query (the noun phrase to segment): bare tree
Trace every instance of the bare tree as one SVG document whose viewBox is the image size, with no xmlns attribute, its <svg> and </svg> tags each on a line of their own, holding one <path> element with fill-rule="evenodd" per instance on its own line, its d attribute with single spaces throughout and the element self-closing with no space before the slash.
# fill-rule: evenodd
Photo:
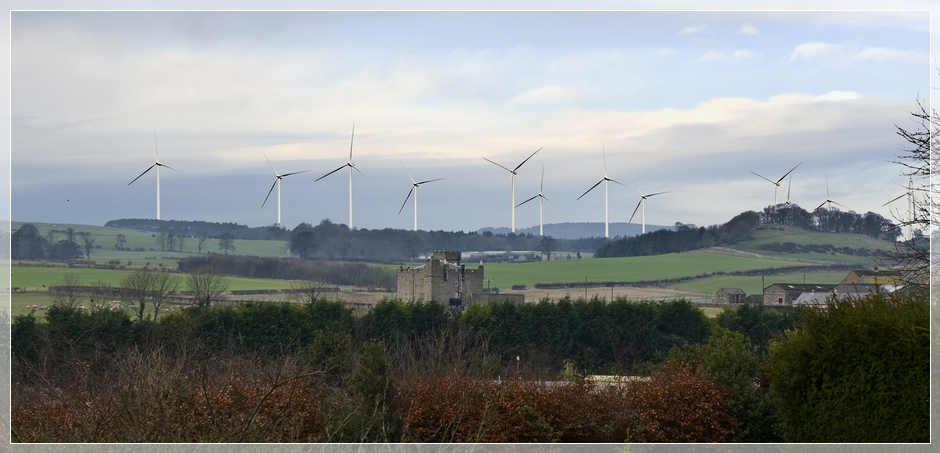
<svg viewBox="0 0 940 453">
<path fill-rule="evenodd" d="M 167 244 L 169 240 L 170 232 L 169 228 L 166 224 L 162 224 L 159 228 L 156 235 L 156 244 L 160 249 L 162 251 L 166 250 Z"/>
<path fill-rule="evenodd" d="M 90 256 L 93 250 L 93 247 L 95 240 L 91 233 L 85 232 L 80 232 L 79 235 L 83 241 L 83 247 L 85 251 L 86 259 L 90 259 Z"/>
<path fill-rule="evenodd" d="M 557 245 L 557 241 L 551 236 L 543 236 L 538 245 L 538 250 L 545 254 L 547 260 L 551 258 L 551 253 L 556 249 Z"/>
<path fill-rule="evenodd" d="M 187 282 L 187 288 L 192 294 L 195 302 L 198 307 L 206 307 L 210 306 L 213 300 L 217 300 L 220 295 L 226 291 L 228 284 L 227 279 L 221 275 L 215 273 L 211 267 L 206 267 L 188 275 Z"/>
<path fill-rule="evenodd" d="M 205 242 L 209 237 L 208 230 L 203 229 L 198 232 L 197 237 L 197 249 L 200 255 Z"/>
<path fill-rule="evenodd" d="M 89 301 L 90 309 L 93 311 L 105 310 L 110 308 L 110 301 L 114 299 L 116 291 L 112 288 L 110 283 L 106 283 L 99 279 L 97 282 L 91 284 L 89 288 Z"/>
<path fill-rule="evenodd" d="M 159 313 L 162 308 L 176 292 L 180 285 L 180 277 L 168 271 L 154 271 L 153 287 L 151 293 L 151 303 L 154 313 L 154 320 L 158 319 Z"/>
<path fill-rule="evenodd" d="M 121 286 L 123 299 L 132 303 L 131 310 L 142 322 L 151 291 L 154 285 L 154 271 L 147 269 L 139 269 L 122 279 Z"/>
<path fill-rule="evenodd" d="M 184 243 L 187 238 L 188 234 L 188 227 L 180 226 L 175 230 L 176 242 L 178 247 L 178 251 L 183 252 Z"/>
<path fill-rule="evenodd" d="M 931 164 L 931 148 L 940 149 L 940 121 L 935 110 L 932 116 L 918 99 L 918 110 L 911 113 L 916 127 L 908 129 L 895 125 L 896 133 L 907 141 L 909 146 L 902 151 L 893 162 L 902 166 L 902 175 L 907 176 L 912 180 L 908 195 L 911 212 L 905 215 L 900 212 L 894 213 L 898 228 L 902 230 L 907 229 L 914 233 L 907 241 L 897 242 L 895 250 L 888 255 L 886 264 L 891 264 L 901 272 L 903 282 L 910 288 L 926 289 L 929 285 L 930 267 L 930 239 L 921 236 L 925 232 L 930 234 L 930 225 L 938 225 L 938 210 L 935 204 L 939 194 L 930 183 L 931 170 L 940 172 L 940 166 L 936 163 Z"/>
<path fill-rule="evenodd" d="M 64 273 L 62 279 L 49 289 L 49 294 L 52 304 L 71 308 L 75 308 L 79 306 L 83 297 L 81 289 L 80 278 L 76 273 Z"/>
<path fill-rule="evenodd" d="M 234 236 L 230 233 L 226 232 L 220 236 L 218 244 L 219 250 L 224 250 L 225 254 L 227 255 L 229 251 L 233 251 L 237 249 L 234 242 Z"/>
<path fill-rule="evenodd" d="M 48 242 L 48 243 L 53 244 L 56 242 L 58 235 L 59 231 L 53 228 L 51 228 L 47 231 L 46 235 L 46 238 Z"/>
<path fill-rule="evenodd" d="M 325 283 L 309 280 L 304 280 L 300 281 L 290 281 L 290 292 L 288 296 L 289 301 L 300 304 L 307 305 L 315 303 L 320 300 L 322 295 L 327 289 Z"/>
</svg>

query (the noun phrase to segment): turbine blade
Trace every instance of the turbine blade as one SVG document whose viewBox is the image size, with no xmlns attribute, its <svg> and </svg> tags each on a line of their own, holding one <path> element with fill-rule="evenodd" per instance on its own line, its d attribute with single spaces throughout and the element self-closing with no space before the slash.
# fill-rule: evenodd
<svg viewBox="0 0 940 453">
<path fill-rule="evenodd" d="M 497 163 L 493 161 L 486 158 L 483 158 L 483 159 L 500 167 L 510 172 L 513 172 L 513 170 L 508 169 L 508 168 Z"/>
<path fill-rule="evenodd" d="M 261 207 L 263 208 L 267 200 L 272 192 L 278 181 L 278 179 L 277 177 L 269 190 L 269 191 L 265 198 L 264 202 L 263 202 Z"/>
<path fill-rule="evenodd" d="M 355 122 L 353 125 L 351 138 L 350 151 L 349 162 L 351 162 L 352 161 L 353 147 L 354 132 L 355 128 Z"/>
<path fill-rule="evenodd" d="M 835 205 L 841 206 L 846 209 L 850 209 L 848 207 L 844 205 L 834 201 L 830 200 L 829 201 L 833 204 L 837 204 Z"/>
<path fill-rule="evenodd" d="M 672 191 L 664 191 L 666 192 L 661 192 L 647 195 L 646 198 L 647 198 L 658 195 L 663 194 L 669 193 Z"/>
<path fill-rule="evenodd" d="M 160 163 L 158 164 L 154 164 L 157 165 L 167 168 L 182 174 L 182 172 L 176 169 L 165 164 Z"/>
<path fill-rule="evenodd" d="M 818 206 L 816 206 L 818 207 L 814 209 L 814 211 L 817 210 L 827 203 L 828 200 L 823 202 Z"/>
<path fill-rule="evenodd" d="M 629 178 L 638 192 L 642 199 L 644 196 L 640 190 L 639 190 L 638 186 L 632 178 L 633 177 Z"/>
<path fill-rule="evenodd" d="M 625 187 L 629 187 L 624 184 L 610 178 L 606 178 L 610 181 Z"/>
<path fill-rule="evenodd" d="M 159 160 L 159 156 L 157 147 L 157 143 L 155 129 L 154 127 L 154 131 L 155 149 L 156 161 L 158 162 Z"/>
<path fill-rule="evenodd" d="M 300 171 L 288 173 L 279 176 L 283 178 L 284 177 L 296 174 L 304 173 L 312 171 L 313 170 L 302 170 L 304 171 Z"/>
<path fill-rule="evenodd" d="M 582 198 L 582 197 L 595 188 L 601 183 L 605 181 L 604 178 L 597 183 L 580 196 L 576 199 L 579 200 Z"/>
<path fill-rule="evenodd" d="M 415 188 L 415 186 L 413 185 L 408 193 L 408 194 L 402 205 L 398 214 L 400 215 L 403 210 L 404 206 L 406 205 L 408 200 L 409 200 L 411 195 Z"/>
<path fill-rule="evenodd" d="M 348 165 L 344 165 L 326 174 L 315 180 L 315 182 L 316 182 L 340 170 L 341 170 L 347 166 Z"/>
<path fill-rule="evenodd" d="M 534 156 L 537 152 L 541 150 L 542 149 L 541 147 L 533 153 L 521 163 L 516 167 L 512 170 L 514 171 L 517 170 L 525 163 Z"/>
<path fill-rule="evenodd" d="M 789 171 L 781 177 L 781 178 L 777 180 L 777 184 L 778 183 L 788 176 L 788 175 L 800 165 L 803 163 L 801 162 L 795 166 Z"/>
<path fill-rule="evenodd" d="M 129 183 L 128 182 L 128 186 L 134 182 L 148 172 L 157 165 L 156 163 L 150 166 L 150 167 Z"/>
<path fill-rule="evenodd" d="M 767 178 L 752 171 L 751 172 L 751 173 L 774 184 L 776 184 L 775 182 Z"/>
<path fill-rule="evenodd" d="M 606 154 L 604 149 L 604 145 L 602 142 L 602 153 L 604 168 L 604 173 L 605 179 L 607 175 L 606 160 Z"/>
<path fill-rule="evenodd" d="M 882 207 L 883 207 L 903 197 L 909 194 L 905 193 L 897 197 L 882 205 Z"/>
<path fill-rule="evenodd" d="M 267 157 L 265 153 L 262 150 L 262 153 L 266 160 L 268 162 L 275 174 L 275 175 L 280 176 L 276 170 L 273 166 L 270 161 Z"/>
<path fill-rule="evenodd" d="M 544 177 L 544 164 L 543 166 L 542 173 L 540 183 L 540 195 L 543 189 Z"/>
<path fill-rule="evenodd" d="M 435 179 L 423 181 L 415 183 L 413 184 L 419 185 L 431 182 L 438 181 L 446 179 L 447 178 L 437 178 L 439 179 Z"/>
<path fill-rule="evenodd" d="M 789 206 L 790 193 L 791 185 L 792 181 L 792 177 L 788 179 L 788 188 L 787 199 L 787 203 Z"/>
<path fill-rule="evenodd" d="M 828 185 L 828 177 L 826 174 L 826 182 L 827 196 L 827 200 L 830 196 Z"/>
<path fill-rule="evenodd" d="M 356 165 L 351 164 L 347 164 L 351 167 L 364 176 L 371 181 L 377 186 L 378 186 L 378 184 L 355 166 Z"/>
<path fill-rule="evenodd" d="M 400 163 L 411 181 L 412 181 L 413 184 L 415 184 L 415 182 L 414 180 L 401 161 L 400 162 Z"/>
<path fill-rule="evenodd" d="M 633 219 L 640 206 L 640 205 L 643 201 L 641 197 L 640 203 L 639 201 L 628 222 L 628 223 L 632 223 L 632 219 Z"/>
<path fill-rule="evenodd" d="M 516 205 L 516 207 L 518 207 L 534 199 L 539 197 L 539 195 L 536 195 Z"/>
<path fill-rule="evenodd" d="M 557 208 L 558 206 L 545 196 L 543 194 L 542 197 L 544 199 L 553 205 Z"/>
</svg>

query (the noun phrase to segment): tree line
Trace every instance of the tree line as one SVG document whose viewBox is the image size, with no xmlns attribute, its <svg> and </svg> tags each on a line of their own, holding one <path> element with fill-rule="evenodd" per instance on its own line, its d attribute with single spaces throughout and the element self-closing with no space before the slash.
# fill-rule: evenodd
<svg viewBox="0 0 940 453">
<path fill-rule="evenodd" d="M 394 262 L 417 260 L 420 256 L 429 254 L 434 250 L 489 251 L 560 251 L 577 252 L 593 250 L 607 239 L 601 238 L 589 238 L 572 240 L 551 238 L 551 241 L 544 241 L 547 237 L 535 236 L 531 234 L 496 234 L 486 231 L 482 233 L 472 232 L 416 231 L 386 228 L 381 230 L 358 229 L 350 230 L 345 224 L 336 224 L 327 219 L 316 225 L 301 223 L 291 230 L 288 236 L 289 253 L 304 259 L 334 259 Z"/>
<path fill-rule="evenodd" d="M 79 259 L 84 255 L 88 260 L 95 249 L 95 239 L 91 233 L 75 231 L 72 227 L 65 230 L 51 229 L 43 236 L 33 224 L 24 224 L 11 235 L 11 258 L 15 260 L 46 260 L 65 261 Z"/>
<path fill-rule="evenodd" d="M 681 252 L 718 246 L 726 246 L 751 238 L 751 230 L 759 224 L 768 223 L 790 225 L 814 231 L 863 234 L 879 239 L 895 242 L 901 231 L 889 220 L 876 213 L 871 212 L 861 215 L 851 212 L 831 211 L 820 208 L 811 214 L 797 206 L 781 205 L 777 207 L 767 207 L 760 213 L 753 211 L 743 212 L 724 224 L 698 228 L 693 224 L 676 223 L 674 230 L 660 230 L 633 237 L 615 239 L 600 246 L 595 253 L 596 257 L 642 256 Z"/>
<path fill-rule="evenodd" d="M 235 307 L 203 306 L 171 311 L 158 319 L 133 317 L 123 310 L 85 309 L 54 303 L 41 323 L 31 314 L 15 316 L 12 325 L 12 434 L 20 442 L 853 442 L 926 442 L 929 436 L 929 310 L 925 294 L 877 294 L 845 302 L 831 300 L 827 311 L 780 313 L 762 306 L 728 307 L 712 321 L 685 301 L 643 302 L 562 299 L 531 304 L 476 305 L 462 313 L 442 304 L 386 300 L 357 316 L 342 302 L 311 296 L 305 303 L 256 303 Z M 644 376 L 622 384 L 604 385 L 581 379 L 592 372 Z"/>
</svg>

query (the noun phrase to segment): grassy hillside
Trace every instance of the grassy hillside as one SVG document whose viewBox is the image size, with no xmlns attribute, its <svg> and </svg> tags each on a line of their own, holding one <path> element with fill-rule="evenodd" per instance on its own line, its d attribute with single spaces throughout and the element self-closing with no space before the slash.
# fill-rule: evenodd
<svg viewBox="0 0 940 453">
<path fill-rule="evenodd" d="M 493 278 L 490 286 L 508 289 L 513 285 L 526 285 L 531 288 L 535 283 L 585 282 L 585 276 L 589 282 L 612 281 L 644 281 L 710 274 L 714 272 L 729 272 L 768 268 L 803 266 L 810 264 L 770 259 L 761 259 L 702 252 L 637 257 L 562 260 L 546 262 L 518 263 L 496 263 L 484 265 L 486 278 Z"/>
<path fill-rule="evenodd" d="M 734 249 L 768 256 L 825 261 L 847 264 L 862 263 L 868 265 L 878 264 L 874 256 L 867 257 L 836 252 L 826 253 L 811 252 L 807 253 L 794 253 L 776 252 L 759 248 L 763 245 L 775 242 L 783 243 L 790 242 L 799 245 L 831 245 L 838 248 L 847 247 L 853 249 L 859 249 L 863 248 L 873 251 L 885 251 L 894 249 L 893 243 L 859 234 L 840 234 L 808 231 L 800 228 L 786 225 L 762 224 L 751 231 L 754 239 L 727 246 Z"/>
<path fill-rule="evenodd" d="M 148 263 L 154 266 L 161 264 L 166 267 L 177 268 L 177 259 L 198 254 L 198 239 L 188 237 L 184 242 L 182 251 L 162 251 L 156 246 L 156 233 L 89 225 L 31 222 L 12 222 L 11 227 L 14 232 L 24 223 L 32 223 L 44 237 L 50 229 L 62 231 L 71 228 L 77 232 L 87 232 L 92 234 L 95 240 L 91 260 L 102 264 L 114 259 L 120 260 L 122 265 L 133 267 L 141 267 Z M 287 244 L 286 240 L 241 240 L 235 239 L 236 250 L 231 254 L 271 257 L 287 257 Z M 209 238 L 203 245 L 202 253 L 219 253 L 218 240 Z M 126 237 L 125 250 L 116 249 L 117 234 L 122 234 Z M 57 240 L 63 239 L 65 234 L 58 234 Z"/>
</svg>

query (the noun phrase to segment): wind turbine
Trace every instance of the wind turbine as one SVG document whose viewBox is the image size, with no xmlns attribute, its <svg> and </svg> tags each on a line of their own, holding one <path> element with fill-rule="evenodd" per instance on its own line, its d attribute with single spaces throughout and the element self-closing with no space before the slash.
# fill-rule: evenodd
<svg viewBox="0 0 940 453">
<path fill-rule="evenodd" d="M 276 184 L 278 191 L 278 208 L 277 225 L 281 225 L 281 179 L 287 176 L 311 171 L 312 170 L 307 170 L 283 174 L 279 174 L 273 166 L 270 161 L 266 156 L 266 155 L 262 150 L 262 153 L 274 172 L 276 177 L 275 181 L 272 185 L 261 207 L 263 208 L 266 202 L 273 190 Z"/>
<path fill-rule="evenodd" d="M 787 201 L 785 202 L 786 206 L 791 207 L 792 207 L 792 203 L 790 201 L 790 191 L 792 180 L 792 175 L 788 180 L 788 186 Z"/>
<path fill-rule="evenodd" d="M 516 173 L 518 169 L 539 151 L 542 149 L 541 147 L 533 153 L 513 169 L 511 170 L 506 167 L 499 164 L 487 158 L 483 158 L 483 159 L 500 167 L 510 172 L 511 176 L 511 214 L 512 219 L 511 224 L 511 229 L 512 233 L 515 233 L 515 212 L 514 183 L 514 179 L 517 173 Z"/>
<path fill-rule="evenodd" d="M 831 214 L 831 204 L 835 204 L 844 208 L 849 209 L 846 206 L 831 200 L 829 193 L 828 184 L 828 177 L 826 174 L 826 183 L 827 197 L 826 201 L 822 202 L 815 210 L 820 208 L 828 203 L 828 210 Z"/>
<path fill-rule="evenodd" d="M 612 179 L 607 176 L 606 161 L 606 155 L 602 144 L 602 150 L 604 162 L 604 177 L 593 186 L 576 199 L 579 200 L 589 192 L 603 182 L 605 183 L 605 237 L 609 239 L 609 217 L 608 202 L 609 182 L 614 182 L 623 186 L 626 187 L 624 184 Z"/>
<path fill-rule="evenodd" d="M 420 185 L 431 182 L 442 180 L 447 178 L 441 178 L 416 182 L 414 180 L 410 175 L 410 174 L 401 162 L 400 162 L 402 166 L 412 183 L 412 187 L 402 205 L 400 209 L 399 214 L 400 215 L 404 207 L 411 195 L 414 191 L 414 231 L 418 231 L 417 214 L 417 200 L 418 194 L 417 190 Z"/>
<path fill-rule="evenodd" d="M 893 199 L 882 205 L 882 207 L 886 206 L 903 197 L 907 196 L 909 200 L 908 206 L 910 211 L 910 215 L 912 220 L 909 224 L 909 234 L 912 239 L 913 237 L 913 223 L 916 219 L 916 213 L 914 205 L 914 195 L 912 182 L 912 178 L 909 178 L 909 183 L 906 188 L 907 192 Z"/>
<path fill-rule="evenodd" d="M 557 207 L 554 203 L 547 199 L 542 192 L 543 188 L 544 176 L 544 166 L 543 166 L 541 182 L 540 183 L 540 190 L 538 195 L 532 197 L 515 206 L 518 207 L 536 198 L 539 198 L 540 220 L 540 236 L 544 236 L 543 232 L 542 209 L 542 201 L 543 199 L 548 201 Z"/>
<path fill-rule="evenodd" d="M 771 180 L 752 171 L 750 172 L 774 184 L 774 207 L 776 210 L 777 202 L 777 190 L 779 186 L 781 181 L 789 175 L 797 167 L 803 163 L 801 162 L 795 166 L 789 171 L 781 177 L 776 181 Z"/>
<path fill-rule="evenodd" d="M 348 167 L 349 171 L 349 227 L 351 231 L 353 228 L 353 199 L 352 170 L 354 169 L 371 181 L 371 179 L 355 166 L 352 160 L 353 148 L 353 144 L 355 124 L 353 124 L 351 139 L 349 158 L 348 163 L 326 174 L 315 180 L 316 182 L 344 168 Z"/>
<path fill-rule="evenodd" d="M 156 166 L 156 183 L 157 181 L 156 190 L 156 219 L 160 221 L 160 167 L 164 167 L 181 173 L 180 171 L 160 162 L 157 147 L 155 130 L 154 128 L 155 150 L 155 154 L 156 156 L 154 164 L 152 165 L 128 184 L 128 186 L 137 180 Z"/>
<path fill-rule="evenodd" d="M 627 223 L 632 223 L 632 220 L 640 206 L 642 204 L 643 208 L 642 215 L 642 233 L 645 234 L 645 202 L 647 198 L 662 194 L 669 193 L 670 191 L 656 193 L 644 195 L 638 188 L 638 187 L 631 177 L 631 182 L 633 182 L 635 187 L 640 195 L 641 198 L 630 219 Z"/>
</svg>

